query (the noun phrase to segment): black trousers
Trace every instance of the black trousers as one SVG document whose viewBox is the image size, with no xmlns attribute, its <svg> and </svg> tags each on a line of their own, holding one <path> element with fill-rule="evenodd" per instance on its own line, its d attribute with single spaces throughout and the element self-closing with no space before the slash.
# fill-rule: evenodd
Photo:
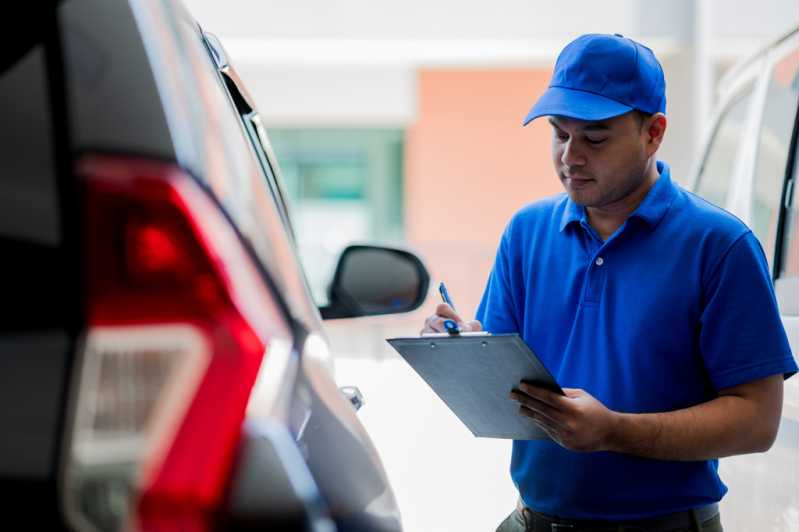
<svg viewBox="0 0 799 532">
<path fill-rule="evenodd" d="M 625 524 L 625 523 L 604 525 L 600 527 L 561 527 L 557 525 L 553 526 L 540 520 L 532 519 L 530 515 L 526 515 L 515 509 L 497 528 L 495 532 L 612 532 L 650 532 L 645 526 Z M 716 515 L 702 522 L 695 524 L 669 529 L 669 532 L 723 532 L 720 515 Z"/>
</svg>

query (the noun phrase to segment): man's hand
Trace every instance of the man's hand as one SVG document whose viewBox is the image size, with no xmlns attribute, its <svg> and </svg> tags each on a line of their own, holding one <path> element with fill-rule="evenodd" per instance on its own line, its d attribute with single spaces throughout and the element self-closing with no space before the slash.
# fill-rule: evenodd
<svg viewBox="0 0 799 532">
<path fill-rule="evenodd" d="M 449 319 L 454 320 L 458 325 L 462 332 L 474 332 L 483 330 L 480 322 L 476 320 L 468 321 L 464 322 L 454 310 L 449 305 L 441 303 L 437 306 L 435 314 L 430 316 L 425 320 L 424 327 L 419 334 L 425 334 L 441 332 L 446 332 L 444 325 L 444 320 Z"/>
<path fill-rule="evenodd" d="M 663 460 L 705 460 L 740 454 L 766 451 L 773 444 L 779 425 L 783 393 L 783 374 L 777 374 L 759 380 L 720 390 L 717 397 L 700 404 L 675 411 L 655 413 L 621 413 L 610 410 L 586 392 L 578 389 L 564 389 L 566 397 L 525 383 L 520 384 L 518 391 L 511 392 L 511 398 L 521 403 L 521 413 L 532 418 L 560 445 L 574 451 L 610 451 Z"/>
<path fill-rule="evenodd" d="M 568 449 L 575 451 L 588 452 L 610 450 L 614 431 L 618 423 L 618 414 L 608 409 L 599 401 L 582 389 L 564 389 L 565 396 L 525 383 L 520 383 L 518 391 L 511 391 L 510 398 L 520 403 L 520 413 L 533 419 L 555 442 Z"/>
</svg>

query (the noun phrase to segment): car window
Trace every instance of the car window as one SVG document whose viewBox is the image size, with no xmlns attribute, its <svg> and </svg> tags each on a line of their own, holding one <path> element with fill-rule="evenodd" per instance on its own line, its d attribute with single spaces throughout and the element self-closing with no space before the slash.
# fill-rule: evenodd
<svg viewBox="0 0 799 532">
<path fill-rule="evenodd" d="M 743 135 L 748 108 L 751 101 L 754 84 L 750 83 L 745 86 L 726 106 L 715 129 L 714 133 L 700 171 L 696 191 L 700 195 L 711 202 L 724 208 L 727 199 L 735 161 L 738 153 Z"/>
<path fill-rule="evenodd" d="M 263 176 L 286 229 L 292 239 L 296 240 L 293 226 L 283 190 L 282 181 L 279 169 L 273 165 L 276 160 L 264 126 L 254 104 L 254 100 L 245 87 L 238 73 L 231 63 L 222 43 L 214 34 L 201 30 L 203 41 L 216 65 L 218 73 L 223 81 L 235 109 L 242 123 L 263 172 Z"/>
<path fill-rule="evenodd" d="M 265 179 L 288 232 L 294 240 L 296 246 L 296 236 L 283 189 L 281 177 L 275 163 L 275 158 L 264 126 L 257 112 L 253 112 L 242 116 L 246 129 L 262 167 Z"/>
<path fill-rule="evenodd" d="M 39 44 L 26 50 L 12 61 L 5 61 L 0 72 L 0 99 L 4 104 L 3 126 L 0 130 L 0 154 L 2 158 L 0 190 L 0 236 L 9 237 L 19 241 L 55 246 L 60 242 L 59 212 L 50 106 L 47 95 L 47 84 L 44 46 Z"/>
<path fill-rule="evenodd" d="M 776 63 L 771 73 L 761 127 L 759 133 L 754 179 L 754 189 L 750 209 L 752 230 L 760 240 L 770 264 L 773 264 L 780 206 L 792 133 L 797 113 L 797 105 L 799 101 L 799 49 Z"/>
<path fill-rule="evenodd" d="M 203 116 L 209 123 L 208 131 L 219 132 L 205 144 L 207 150 L 221 145 L 225 152 L 219 164 L 230 165 L 197 178 L 207 180 L 207 184 L 223 206 L 265 267 L 285 298 L 292 313 L 306 325 L 313 327 L 319 322 L 318 311 L 311 298 L 290 232 L 282 215 L 282 206 L 278 204 L 260 164 L 248 131 L 205 43 L 199 27 L 186 25 L 187 44 L 197 59 L 192 73 L 197 76 L 204 102 Z"/>
</svg>

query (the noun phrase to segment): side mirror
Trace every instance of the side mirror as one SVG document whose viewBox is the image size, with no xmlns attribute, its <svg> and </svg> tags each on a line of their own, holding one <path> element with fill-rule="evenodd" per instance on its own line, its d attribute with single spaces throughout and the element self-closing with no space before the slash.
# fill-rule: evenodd
<svg viewBox="0 0 799 532">
<path fill-rule="evenodd" d="M 393 248 L 365 245 L 351 245 L 344 249 L 339 259 L 329 291 L 329 305 L 319 308 L 323 319 L 346 318 L 407 312 L 416 309 L 424 302 L 430 284 L 430 276 L 420 259 L 411 252 Z"/>
</svg>

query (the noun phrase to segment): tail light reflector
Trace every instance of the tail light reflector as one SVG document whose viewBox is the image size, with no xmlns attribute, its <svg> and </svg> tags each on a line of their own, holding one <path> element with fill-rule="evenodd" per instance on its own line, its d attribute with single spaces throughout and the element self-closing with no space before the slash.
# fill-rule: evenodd
<svg viewBox="0 0 799 532">
<path fill-rule="evenodd" d="M 76 168 L 83 182 L 87 330 L 73 405 L 72 433 L 65 475 L 68 516 L 78 523 L 89 523 L 99 529 L 205 530 L 223 498 L 251 390 L 263 362 L 273 349 L 285 352 L 290 346 L 290 331 L 258 269 L 220 209 L 191 177 L 175 166 L 147 160 L 101 156 L 85 157 Z"/>
</svg>

